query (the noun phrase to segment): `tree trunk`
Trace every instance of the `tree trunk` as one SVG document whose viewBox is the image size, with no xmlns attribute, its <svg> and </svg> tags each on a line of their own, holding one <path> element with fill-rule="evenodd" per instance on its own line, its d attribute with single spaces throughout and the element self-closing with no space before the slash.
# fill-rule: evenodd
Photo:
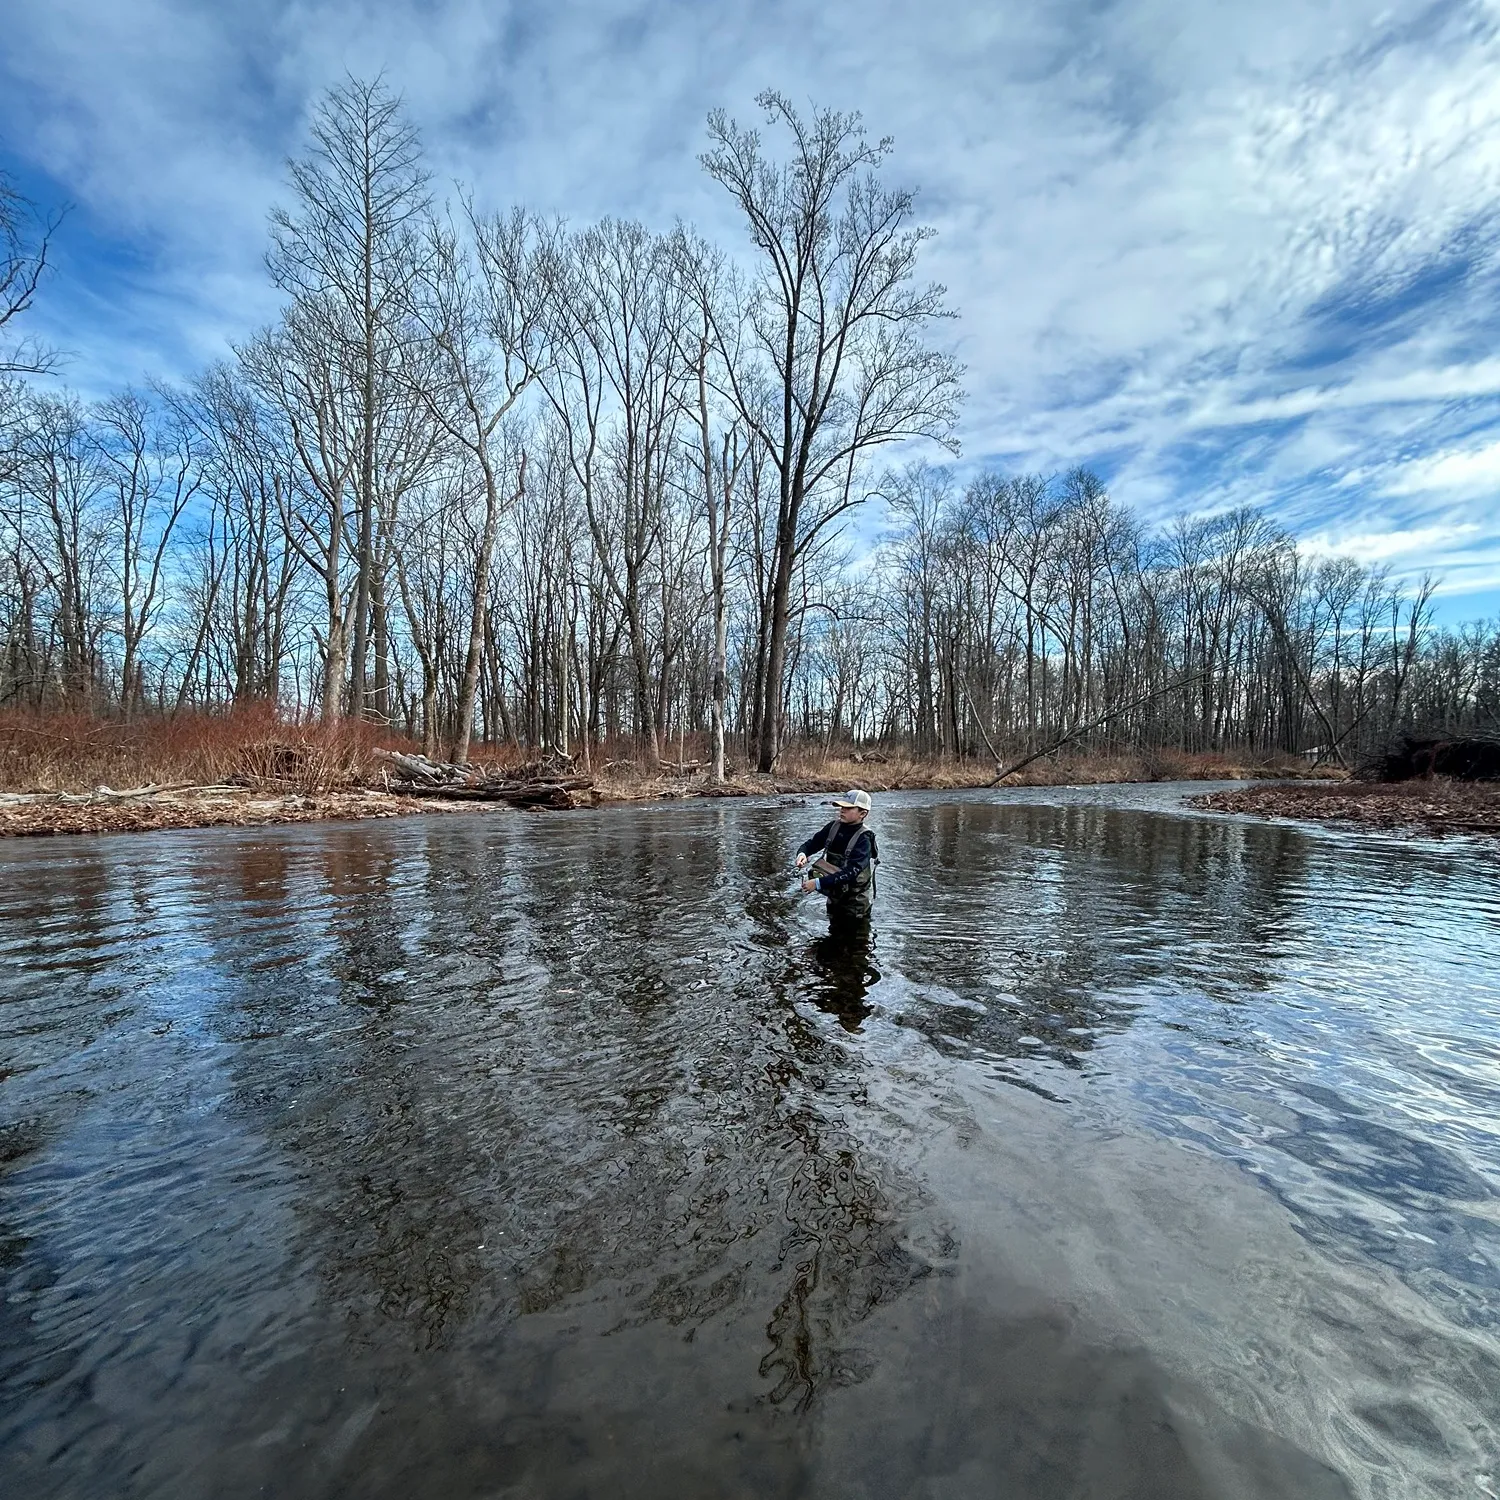
<svg viewBox="0 0 1500 1500">
<path fill-rule="evenodd" d="M 390 722 L 390 693 L 389 626 L 385 578 L 378 567 L 371 577 L 371 603 L 374 668 L 372 707 L 373 717 L 381 723 Z"/>
<path fill-rule="evenodd" d="M 780 723 L 789 615 L 789 607 L 793 554 L 791 542 L 778 537 L 777 568 L 772 598 L 771 627 L 761 716 L 757 763 L 760 772 L 770 774 L 780 753 Z"/>
<path fill-rule="evenodd" d="M 341 613 L 330 619 L 323 676 L 323 697 L 320 720 L 326 726 L 336 723 L 342 715 L 341 695 L 343 690 L 346 647 L 346 623 Z"/>
<path fill-rule="evenodd" d="M 485 518 L 477 560 L 473 602 L 452 759 L 457 764 L 464 764 L 468 757 L 488 613 L 489 582 L 500 508 L 496 481 L 491 463 L 484 457 L 481 465 L 485 483 Z M 522 453 L 517 492 L 518 500 L 525 492 L 526 456 Z"/>
</svg>

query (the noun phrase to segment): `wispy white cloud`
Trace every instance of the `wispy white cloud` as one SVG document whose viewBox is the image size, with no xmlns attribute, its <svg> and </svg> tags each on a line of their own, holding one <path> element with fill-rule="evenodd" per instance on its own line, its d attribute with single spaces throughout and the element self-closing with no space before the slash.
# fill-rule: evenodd
<svg viewBox="0 0 1500 1500">
<path fill-rule="evenodd" d="M 1358 412 L 1386 406 L 1445 404 L 1479 398 L 1500 400 L 1500 359 L 1491 358 L 1467 363 L 1432 366 L 1386 376 L 1372 373 L 1330 384 L 1307 385 L 1272 396 L 1246 396 L 1229 382 L 1219 382 L 1195 400 L 1184 424 L 1196 428 L 1231 427 L 1283 422 L 1335 412 Z"/>
<path fill-rule="evenodd" d="M 1500 430 L 1500 271 L 1492 251 L 1500 199 L 1500 10 L 1479 0 L 1398 0 L 1375 13 L 1363 2 L 1125 0 L 1105 8 L 1040 0 L 990 5 L 725 0 L 719 6 L 568 0 L 544 7 L 493 0 L 251 0 L 232 8 L 180 0 L 33 0 L 12 17 L 0 72 L 0 142 L 80 204 L 77 238 L 38 315 L 48 333 L 80 353 L 72 374 L 85 384 L 189 367 L 223 350 L 275 306 L 261 268 L 265 215 L 318 92 L 346 72 L 387 74 L 424 130 L 439 186 L 461 177 L 492 205 L 521 201 L 580 220 L 614 212 L 667 224 L 680 214 L 734 244 L 740 235 L 728 205 L 696 167 L 706 111 L 719 104 L 749 115 L 754 91 L 771 83 L 798 98 L 863 109 L 873 129 L 897 136 L 893 172 L 922 186 L 922 209 L 941 231 L 928 262 L 963 314 L 954 334 L 971 371 L 963 436 L 968 459 L 1049 468 L 1085 460 L 1105 467 L 1118 496 L 1154 514 L 1246 503 L 1410 573 L 1442 562 L 1455 588 L 1500 589 L 1493 433 Z"/>
<path fill-rule="evenodd" d="M 1440 494 L 1487 497 L 1500 508 L 1500 441 L 1494 441 L 1477 448 L 1439 452 L 1398 465 L 1384 484 L 1385 491 L 1391 495 Z"/>
<path fill-rule="evenodd" d="M 1304 545 L 1313 553 L 1326 556 L 1346 556 L 1366 565 L 1375 566 L 1417 555 L 1432 556 L 1459 553 L 1478 538 L 1480 527 L 1476 522 L 1458 524 L 1438 524 L 1418 528 L 1363 532 L 1315 533 L 1304 538 Z"/>
</svg>

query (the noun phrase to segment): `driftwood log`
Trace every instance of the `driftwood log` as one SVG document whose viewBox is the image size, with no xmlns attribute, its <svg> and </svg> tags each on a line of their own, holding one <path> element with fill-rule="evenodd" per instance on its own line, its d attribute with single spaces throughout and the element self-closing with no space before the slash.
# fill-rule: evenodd
<svg viewBox="0 0 1500 1500">
<path fill-rule="evenodd" d="M 449 785 L 437 786 L 419 783 L 405 783 L 393 778 L 389 789 L 396 794 L 434 797 L 462 801 L 501 801 L 520 807 L 544 806 L 568 809 L 576 805 L 572 793 L 592 789 L 592 779 L 579 777 L 554 782 L 488 781 L 473 785 Z"/>
<path fill-rule="evenodd" d="M 594 783 L 591 777 L 566 774 L 571 764 L 561 757 L 518 768 L 519 774 L 500 775 L 493 768 L 434 761 L 422 755 L 390 751 L 376 751 L 381 758 L 391 762 L 386 784 L 393 793 L 468 801 L 503 802 L 519 807 L 570 808 L 577 805 L 574 794 L 592 791 Z"/>
<path fill-rule="evenodd" d="M 62 806 L 113 804 L 170 795 L 237 794 L 246 790 L 239 784 L 201 784 L 189 782 L 178 782 L 158 785 L 154 783 L 135 788 L 118 790 L 102 785 L 85 794 L 67 792 L 0 794 L 0 799 L 9 802 L 49 802 Z"/>
</svg>

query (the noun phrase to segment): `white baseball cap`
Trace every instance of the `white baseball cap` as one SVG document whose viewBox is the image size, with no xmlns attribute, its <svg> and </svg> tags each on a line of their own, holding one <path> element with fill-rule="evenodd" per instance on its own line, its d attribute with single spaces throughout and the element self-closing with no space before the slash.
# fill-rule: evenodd
<svg viewBox="0 0 1500 1500">
<path fill-rule="evenodd" d="M 832 805 L 840 807 L 852 807 L 867 811 L 872 807 L 870 795 L 866 791 L 858 789 L 850 789 L 844 796 L 831 799 Z"/>
</svg>

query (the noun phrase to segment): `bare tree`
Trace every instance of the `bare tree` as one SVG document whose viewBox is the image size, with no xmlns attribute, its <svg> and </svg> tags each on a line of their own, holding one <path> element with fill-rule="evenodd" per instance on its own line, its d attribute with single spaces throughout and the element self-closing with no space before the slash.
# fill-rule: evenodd
<svg viewBox="0 0 1500 1500">
<path fill-rule="evenodd" d="M 104 481 L 110 492 L 114 509 L 116 579 L 121 615 L 120 707 L 127 721 L 138 711 L 142 695 L 140 668 L 141 645 L 163 601 L 163 566 L 177 525 L 202 480 L 188 431 L 168 415 L 166 420 L 138 393 L 127 391 L 103 403 L 98 412 L 98 443 Z"/>
<path fill-rule="evenodd" d="M 283 530 L 283 501 L 295 482 L 295 460 L 286 441 L 286 431 L 233 366 L 218 365 L 205 372 L 188 391 L 171 397 L 178 422 L 190 433 L 201 487 L 211 499 L 212 525 L 221 537 L 224 566 L 216 587 L 202 591 L 217 607 L 226 595 L 229 600 L 225 625 L 229 634 L 234 701 L 278 698 L 292 623 L 293 591 L 303 562 Z"/>
<path fill-rule="evenodd" d="M 68 708 L 92 709 L 98 684 L 99 644 L 108 617 L 104 587 L 108 548 L 108 524 L 103 509 L 106 482 L 84 408 L 71 398 L 39 396 L 29 403 L 21 453 L 20 486 L 33 503 L 37 526 L 29 528 L 26 545 L 51 593 L 52 626 L 61 647 L 56 677 L 59 698 Z"/>
<path fill-rule="evenodd" d="M 412 648 L 421 668 L 421 720 L 423 752 L 434 759 L 439 754 L 444 716 L 442 694 L 445 666 L 450 659 L 452 631 L 457 614 L 456 583 L 459 572 L 454 535 L 468 486 L 465 472 L 450 465 L 433 484 L 429 502 L 408 513 L 393 546 L 394 567 Z"/>
<path fill-rule="evenodd" d="M 356 582 L 353 601 L 349 699 L 352 710 L 363 715 L 370 707 L 367 680 L 372 598 L 374 594 L 382 469 L 388 457 L 381 442 L 389 427 L 386 408 L 401 389 L 391 349 L 400 343 L 412 285 L 421 270 L 429 201 L 418 133 L 406 117 L 401 100 L 380 80 L 349 79 L 323 96 L 313 116 L 308 153 L 287 163 L 295 206 L 272 211 L 269 268 L 276 286 L 321 308 L 325 336 L 345 346 L 344 363 L 353 382 L 349 415 L 354 424 L 355 461 L 350 474 L 354 489 Z"/>
<path fill-rule="evenodd" d="M 7 177 L 0 173 L 0 330 L 5 330 L 12 320 L 29 310 L 48 268 L 52 239 L 66 212 L 62 210 L 46 217 L 18 191 Z M 36 342 L 0 343 L 0 375 L 45 372 L 55 367 L 56 355 Z"/>
<path fill-rule="evenodd" d="M 414 287 L 416 316 L 437 355 L 416 388 L 439 428 L 466 454 L 481 482 L 484 513 L 475 561 L 473 602 L 453 751 L 454 761 L 463 762 L 468 755 L 489 603 L 489 590 L 497 529 L 507 498 L 502 468 L 503 424 L 545 363 L 545 324 L 550 309 L 555 249 L 548 232 L 522 213 L 483 221 L 469 214 L 472 248 L 450 228 L 433 227 L 422 276 Z M 525 490 L 525 450 L 513 441 L 509 446 L 518 455 L 510 504 Z"/>
<path fill-rule="evenodd" d="M 696 425 L 698 475 L 707 526 L 707 549 L 713 617 L 711 772 L 715 784 L 724 783 L 728 680 L 729 549 L 734 517 L 734 493 L 746 447 L 742 424 L 737 420 L 716 423 L 714 391 L 725 383 L 716 377 L 715 361 L 722 357 L 717 331 L 726 324 L 726 270 L 722 255 L 706 243 L 680 230 L 673 243 L 679 272 L 686 284 L 693 316 L 683 327 L 684 353 L 695 383 L 693 415 Z"/>
<path fill-rule="evenodd" d="M 330 311 L 325 303 L 306 296 L 289 308 L 277 330 L 268 330 L 237 351 L 246 378 L 274 411 L 285 429 L 296 464 L 295 477 L 275 488 L 286 542 L 321 580 L 326 613 L 323 629 L 318 633 L 323 659 L 320 713 L 325 724 L 340 718 L 351 609 L 343 577 L 349 485 L 362 456 L 359 426 L 350 409 L 357 407 L 360 372 L 357 352 L 329 333 Z"/>
<path fill-rule="evenodd" d="M 578 484 L 602 577 L 622 610 L 635 673 L 635 713 L 639 729 L 659 761 L 662 751 L 647 622 L 649 574 L 660 555 L 665 503 L 677 455 L 678 425 L 688 403 L 690 368 L 684 356 L 683 330 L 692 312 L 671 242 L 633 223 L 608 221 L 572 238 L 554 304 L 553 366 L 542 383 L 564 434 L 568 459 Z"/>
<path fill-rule="evenodd" d="M 860 461 L 875 447 L 920 436 L 951 444 L 962 369 L 952 357 L 926 345 L 932 323 L 948 315 L 941 286 L 913 286 L 917 252 L 933 231 L 910 225 L 915 193 L 882 188 L 876 174 L 891 144 L 868 142 L 858 115 L 818 109 L 805 121 L 782 95 L 766 91 L 758 100 L 768 119 L 791 135 L 790 160 L 777 165 L 765 154 L 758 134 L 716 111 L 709 120 L 711 148 L 701 162 L 744 212 L 761 264 L 742 323 L 721 330 L 727 350 L 725 390 L 748 427 L 765 444 L 780 479 L 771 624 L 759 752 L 760 769 L 770 771 L 776 755 L 793 567 L 818 533 L 863 496 L 856 488 Z M 810 526 L 803 511 L 829 489 Z"/>
</svg>

